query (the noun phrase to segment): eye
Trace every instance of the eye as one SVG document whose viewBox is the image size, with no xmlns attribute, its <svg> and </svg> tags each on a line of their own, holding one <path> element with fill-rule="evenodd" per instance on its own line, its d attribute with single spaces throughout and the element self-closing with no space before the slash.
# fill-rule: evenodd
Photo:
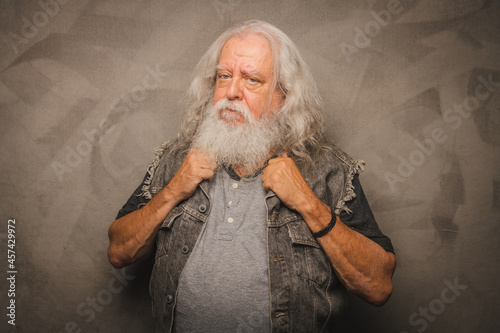
<svg viewBox="0 0 500 333">
<path fill-rule="evenodd" d="M 257 79 L 253 78 L 248 78 L 248 82 L 252 84 L 260 83 L 259 82 Z"/>
<path fill-rule="evenodd" d="M 229 75 L 225 74 L 219 74 L 219 79 L 224 80 L 226 80 L 230 78 Z"/>
</svg>

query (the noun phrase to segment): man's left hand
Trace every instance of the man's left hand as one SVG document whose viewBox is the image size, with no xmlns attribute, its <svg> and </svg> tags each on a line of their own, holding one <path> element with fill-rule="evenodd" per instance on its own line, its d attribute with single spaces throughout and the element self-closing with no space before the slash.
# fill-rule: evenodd
<svg viewBox="0 0 500 333">
<path fill-rule="evenodd" d="M 357 294 L 372 304 L 381 305 L 385 303 L 392 292 L 392 275 L 394 271 L 396 259 L 392 253 L 387 252 L 378 244 L 348 227 L 337 216 L 334 228 L 323 237 L 318 238 L 318 242 L 329 258 L 333 268 L 341 281 L 347 289 Z M 332 218 L 331 209 L 319 199 L 308 185 L 294 162 L 285 153 L 280 157 L 270 160 L 268 165 L 263 171 L 262 181 L 265 189 L 274 191 L 283 203 L 290 208 L 298 212 L 303 218 L 312 232 L 317 232 L 325 227 Z"/>
<path fill-rule="evenodd" d="M 280 199 L 283 203 L 291 209 L 300 213 L 303 209 L 307 208 L 312 202 L 317 202 L 319 200 L 307 183 L 305 179 L 293 160 L 287 156 L 287 153 L 283 153 L 282 156 L 270 160 L 267 167 L 263 171 L 262 179 L 263 187 L 267 190 L 272 190 Z"/>
</svg>

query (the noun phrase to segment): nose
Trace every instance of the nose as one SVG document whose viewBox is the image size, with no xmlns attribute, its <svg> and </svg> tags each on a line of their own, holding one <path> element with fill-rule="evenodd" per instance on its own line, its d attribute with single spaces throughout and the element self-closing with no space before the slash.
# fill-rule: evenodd
<svg viewBox="0 0 500 333">
<path fill-rule="evenodd" d="M 238 78 L 234 77 L 229 84 L 227 88 L 226 95 L 229 100 L 241 100 L 242 98 L 242 90 L 240 86 L 241 82 Z"/>
</svg>

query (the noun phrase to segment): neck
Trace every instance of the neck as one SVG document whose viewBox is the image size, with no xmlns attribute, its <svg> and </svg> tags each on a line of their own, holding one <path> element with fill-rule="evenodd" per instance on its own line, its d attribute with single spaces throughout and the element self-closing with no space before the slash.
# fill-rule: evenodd
<svg viewBox="0 0 500 333">
<path fill-rule="evenodd" d="M 255 170 L 250 170 L 250 171 L 245 168 L 241 166 L 233 165 L 231 165 L 231 167 L 240 178 L 241 178 L 249 174 Z"/>
<path fill-rule="evenodd" d="M 259 167 L 253 170 L 249 170 L 243 166 L 241 165 L 231 165 L 231 167 L 240 178 L 241 178 L 254 172 L 268 160 L 273 156 L 274 152 L 275 151 L 271 151 L 265 159 L 261 162 Z"/>
</svg>

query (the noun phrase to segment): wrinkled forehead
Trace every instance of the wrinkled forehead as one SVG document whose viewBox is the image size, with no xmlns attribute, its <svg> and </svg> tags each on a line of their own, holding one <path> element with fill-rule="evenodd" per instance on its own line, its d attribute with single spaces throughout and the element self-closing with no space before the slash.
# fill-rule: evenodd
<svg viewBox="0 0 500 333">
<path fill-rule="evenodd" d="M 257 70 L 272 76 L 273 66 L 273 59 L 272 50 L 268 40 L 264 37 L 260 35 L 247 33 L 247 34 L 234 36 L 228 39 L 222 48 L 219 59 L 219 66 L 229 68 L 235 70 L 240 69 L 249 70 L 247 71 Z"/>
</svg>

